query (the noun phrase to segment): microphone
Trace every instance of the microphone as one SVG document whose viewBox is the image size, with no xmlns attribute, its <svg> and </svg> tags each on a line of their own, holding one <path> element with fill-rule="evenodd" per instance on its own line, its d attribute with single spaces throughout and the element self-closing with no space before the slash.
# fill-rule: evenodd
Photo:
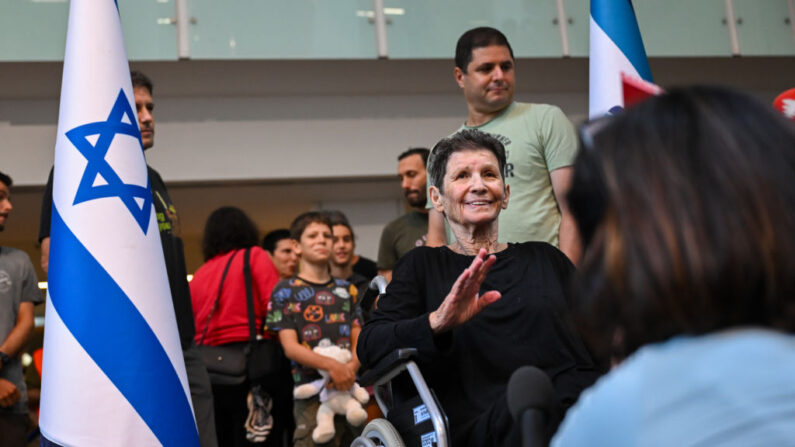
<svg viewBox="0 0 795 447">
<path fill-rule="evenodd" d="M 550 417 L 558 405 L 558 399 L 548 376 L 538 368 L 531 366 L 523 366 L 513 373 L 507 385 L 507 398 L 508 406 L 515 423 L 519 423 L 524 447 L 535 446 L 548 446 L 547 429 Z"/>
</svg>

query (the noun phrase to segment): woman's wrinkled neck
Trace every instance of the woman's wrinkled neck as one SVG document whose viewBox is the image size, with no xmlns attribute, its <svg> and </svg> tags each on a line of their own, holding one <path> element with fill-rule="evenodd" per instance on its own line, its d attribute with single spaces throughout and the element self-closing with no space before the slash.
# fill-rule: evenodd
<svg viewBox="0 0 795 447">
<path fill-rule="evenodd" d="M 448 246 L 451 250 L 457 253 L 469 256 L 475 256 L 481 248 L 485 248 L 488 254 L 497 253 L 507 248 L 507 244 L 498 242 L 498 231 L 497 222 L 496 220 L 486 225 L 469 227 L 452 224 L 451 227 L 456 239 L 454 243 Z"/>
</svg>

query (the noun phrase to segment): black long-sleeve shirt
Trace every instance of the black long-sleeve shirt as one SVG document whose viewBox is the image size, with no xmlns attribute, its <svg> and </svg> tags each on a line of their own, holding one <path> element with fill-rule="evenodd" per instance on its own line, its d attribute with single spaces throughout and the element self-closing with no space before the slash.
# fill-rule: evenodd
<svg viewBox="0 0 795 447">
<path fill-rule="evenodd" d="M 407 254 L 398 262 L 386 294 L 379 300 L 377 309 L 359 337 L 357 353 L 364 367 L 373 364 L 397 348 L 413 347 L 418 349 L 420 367 L 426 380 L 435 391 L 448 416 L 454 440 L 458 428 L 469 425 L 503 397 L 511 374 L 522 365 L 533 365 L 545 371 L 551 379 L 564 409 L 574 403 L 580 392 L 598 377 L 598 372 L 570 321 L 565 289 L 574 267 L 560 251 L 546 243 L 530 242 L 521 244 L 510 244 L 506 250 L 496 254 L 497 259 L 482 285 L 482 291 L 499 290 L 503 296 L 468 322 L 440 336 L 433 336 L 428 315 L 439 307 L 457 278 L 473 261 L 474 257 L 457 254 L 445 247 L 438 248 L 418 247 Z"/>
</svg>

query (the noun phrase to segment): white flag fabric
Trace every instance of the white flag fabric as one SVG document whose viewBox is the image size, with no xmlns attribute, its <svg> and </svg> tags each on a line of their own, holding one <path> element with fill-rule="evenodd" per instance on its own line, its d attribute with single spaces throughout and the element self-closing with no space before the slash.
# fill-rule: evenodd
<svg viewBox="0 0 795 447">
<path fill-rule="evenodd" d="M 55 444 L 66 446 L 199 446 L 198 437 L 146 166 L 117 5 L 113 0 L 71 0 L 55 151 L 49 282 L 46 313 L 40 424 L 44 445 Z"/>
<path fill-rule="evenodd" d="M 594 118 L 614 113 L 623 108 L 623 94 L 621 80 L 622 73 L 653 83 L 651 73 L 631 0 L 591 0 L 590 5 L 589 99 L 589 117 Z"/>
</svg>

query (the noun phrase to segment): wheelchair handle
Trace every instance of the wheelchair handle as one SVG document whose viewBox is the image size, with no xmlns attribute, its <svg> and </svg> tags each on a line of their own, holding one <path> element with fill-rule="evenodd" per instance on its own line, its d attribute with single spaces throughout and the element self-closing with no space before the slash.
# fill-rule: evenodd
<svg viewBox="0 0 795 447">
<path fill-rule="evenodd" d="M 369 284 L 369 289 L 374 290 L 372 291 L 377 291 L 379 295 L 383 295 L 386 291 L 387 284 L 387 280 L 383 276 L 379 275 L 373 278 Z"/>
</svg>

